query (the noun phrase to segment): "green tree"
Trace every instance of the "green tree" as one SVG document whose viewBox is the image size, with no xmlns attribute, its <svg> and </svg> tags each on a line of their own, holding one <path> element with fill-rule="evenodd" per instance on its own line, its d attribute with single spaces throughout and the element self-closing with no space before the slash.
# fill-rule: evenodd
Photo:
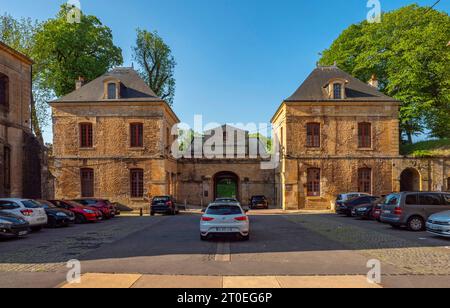
<svg viewBox="0 0 450 308">
<path fill-rule="evenodd" d="M 372 74 L 376 74 L 380 82 L 380 91 L 401 101 L 401 130 L 411 143 L 414 135 L 429 129 L 431 136 L 441 138 L 450 137 L 450 47 L 446 47 L 450 37 L 450 16 L 446 13 L 415 5 L 411 5 L 382 15 L 382 23 L 369 23 L 365 21 L 351 26 L 342 33 L 333 43 L 330 48 L 324 51 L 320 61 L 321 65 L 330 65 L 335 62 L 343 69 L 362 80 L 369 80 Z"/>
<path fill-rule="evenodd" d="M 134 53 L 134 58 L 140 66 L 140 75 L 146 82 L 151 89 L 161 98 L 165 100 L 172 106 L 175 93 L 175 84 L 174 71 L 176 64 L 170 48 L 156 32 L 149 32 L 145 30 L 138 29 L 137 34 L 136 45 L 133 49 Z"/>
<path fill-rule="evenodd" d="M 84 77 L 86 81 L 90 81 L 98 77 L 103 74 L 114 66 L 121 65 L 123 61 L 121 49 L 113 44 L 112 30 L 101 23 L 97 17 L 83 14 L 82 13 L 80 23 L 69 23 L 67 17 L 70 7 L 63 5 L 56 18 L 45 21 L 40 27 L 36 34 L 35 40 L 34 53 L 36 64 L 36 69 L 42 86 L 53 90 L 56 96 L 61 96 L 69 93 L 75 89 L 75 80 L 80 76 Z"/>
<path fill-rule="evenodd" d="M 31 20 L 30 18 L 14 19 L 10 14 L 5 14 L 0 17 L 0 40 L 9 46 L 33 59 L 34 57 L 35 36 L 40 26 L 39 22 Z M 34 104 L 32 104 L 31 115 L 32 128 L 38 138 L 42 139 L 42 127 L 49 123 L 51 118 L 47 102 L 54 97 L 52 91 L 42 86 L 37 74 L 33 70 L 33 94 Z"/>
</svg>

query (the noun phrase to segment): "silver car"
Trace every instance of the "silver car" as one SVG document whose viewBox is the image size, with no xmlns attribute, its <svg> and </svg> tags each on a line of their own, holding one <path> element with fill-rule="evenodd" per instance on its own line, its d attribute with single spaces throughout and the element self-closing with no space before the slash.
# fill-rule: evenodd
<svg viewBox="0 0 450 308">
<path fill-rule="evenodd" d="M 450 238 L 450 211 L 446 211 L 444 212 L 438 213 L 430 216 L 426 224 L 427 231 L 432 234 L 444 237 Z"/>
<path fill-rule="evenodd" d="M 42 229 L 48 222 L 48 218 L 45 209 L 33 201 L 28 199 L 18 199 L 10 198 L 8 199 L 0 199 L 0 211 L 16 215 L 28 222 L 30 227 L 34 231 L 38 231 Z"/>
<path fill-rule="evenodd" d="M 250 224 L 248 216 L 239 203 L 221 202 L 216 202 L 209 205 L 207 209 L 205 210 L 200 223 L 200 233 L 201 240 L 206 240 L 212 236 L 221 236 L 238 235 L 244 240 L 249 240 L 250 236 Z"/>
</svg>

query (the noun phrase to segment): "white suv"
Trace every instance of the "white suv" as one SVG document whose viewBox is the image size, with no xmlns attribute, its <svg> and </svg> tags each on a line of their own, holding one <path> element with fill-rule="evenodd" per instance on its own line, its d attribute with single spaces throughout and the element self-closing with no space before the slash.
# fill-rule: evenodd
<svg viewBox="0 0 450 308">
<path fill-rule="evenodd" d="M 8 199 L 0 199 L 0 211 L 13 214 L 18 216 L 22 218 L 29 223 L 31 230 L 36 231 L 40 230 L 47 224 L 48 220 L 45 209 L 40 206 L 31 200 L 27 199 L 16 199 L 10 198 Z"/>
</svg>

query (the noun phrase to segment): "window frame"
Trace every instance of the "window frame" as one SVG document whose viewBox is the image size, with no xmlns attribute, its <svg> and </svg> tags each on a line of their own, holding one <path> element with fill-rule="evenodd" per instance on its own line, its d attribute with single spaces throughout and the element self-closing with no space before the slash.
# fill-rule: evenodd
<svg viewBox="0 0 450 308">
<path fill-rule="evenodd" d="M 307 196 L 310 197 L 320 197 L 321 195 L 321 169 L 319 168 L 308 168 L 307 171 Z"/>
<path fill-rule="evenodd" d="M 144 141 L 143 135 L 144 130 L 143 123 L 137 122 L 133 122 L 135 123 L 130 123 L 130 148 L 141 148 L 145 145 L 143 145 Z"/>
<path fill-rule="evenodd" d="M 3 98 L 4 100 L 2 102 L 2 94 L 0 91 L 0 107 L 4 108 L 5 109 L 9 109 L 9 93 L 10 81 L 8 76 L 2 73 L 0 73 L 0 88 L 1 90 L 3 84 Z"/>
<path fill-rule="evenodd" d="M 373 173 L 372 175 L 373 169 L 371 168 L 366 167 L 362 168 L 358 168 L 358 188 L 359 192 L 363 193 L 372 194 L 373 180 Z"/>
<path fill-rule="evenodd" d="M 144 170 L 139 168 L 133 168 L 135 169 L 130 169 L 130 194 L 131 198 L 135 199 L 144 197 Z"/>
<path fill-rule="evenodd" d="M 95 173 L 94 169 L 90 168 L 81 168 L 80 171 L 80 192 L 81 198 L 93 198 L 95 195 Z M 90 177 L 90 178 L 85 177 L 89 173 Z"/>
<path fill-rule="evenodd" d="M 118 99 L 118 95 L 117 88 L 118 86 L 116 82 L 108 82 L 106 85 L 106 98 L 109 100 L 114 100 Z M 111 92 L 112 89 L 109 87 L 114 86 L 114 93 L 113 97 L 110 96 Z"/>
<path fill-rule="evenodd" d="M 85 149 L 93 148 L 94 141 L 93 132 L 93 124 L 89 122 L 85 122 L 83 123 L 79 123 L 79 142 L 80 148 Z"/>
<path fill-rule="evenodd" d="M 368 122 L 361 122 L 359 123 L 358 124 L 358 148 L 361 149 L 370 149 L 373 147 L 372 128 L 372 123 Z"/>
<path fill-rule="evenodd" d="M 343 93 L 344 87 L 342 83 L 336 82 L 334 83 L 333 83 L 332 87 L 333 93 L 332 91 L 332 96 L 334 100 L 342 100 L 343 98 Z M 336 96 L 337 89 L 339 89 L 339 97 Z"/>
<path fill-rule="evenodd" d="M 316 122 L 310 122 L 312 123 L 307 123 L 306 134 L 307 134 L 306 147 L 309 148 L 320 148 L 321 146 L 321 124 Z"/>
</svg>

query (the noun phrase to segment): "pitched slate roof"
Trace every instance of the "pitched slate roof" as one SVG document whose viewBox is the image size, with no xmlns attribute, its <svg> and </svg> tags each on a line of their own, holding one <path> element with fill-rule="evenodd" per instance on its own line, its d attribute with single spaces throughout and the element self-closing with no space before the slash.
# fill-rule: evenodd
<svg viewBox="0 0 450 308">
<path fill-rule="evenodd" d="M 119 80 L 121 84 L 120 97 L 117 101 L 150 102 L 157 102 L 162 101 L 147 85 L 134 69 L 130 68 L 115 68 L 109 72 L 86 84 L 79 89 L 71 93 L 52 102 L 53 103 L 80 102 L 99 102 L 112 101 L 104 98 L 104 82 L 110 79 Z"/>
<path fill-rule="evenodd" d="M 386 102 L 396 102 L 398 101 L 382 93 L 375 88 L 357 79 L 335 66 L 329 66 L 325 67 L 319 67 L 314 70 L 294 94 L 285 101 L 288 102 L 315 102 L 336 101 L 329 98 L 326 87 L 332 79 L 343 79 L 347 81 L 345 88 L 346 88 L 346 98 L 340 101 L 351 101 Z"/>
</svg>

